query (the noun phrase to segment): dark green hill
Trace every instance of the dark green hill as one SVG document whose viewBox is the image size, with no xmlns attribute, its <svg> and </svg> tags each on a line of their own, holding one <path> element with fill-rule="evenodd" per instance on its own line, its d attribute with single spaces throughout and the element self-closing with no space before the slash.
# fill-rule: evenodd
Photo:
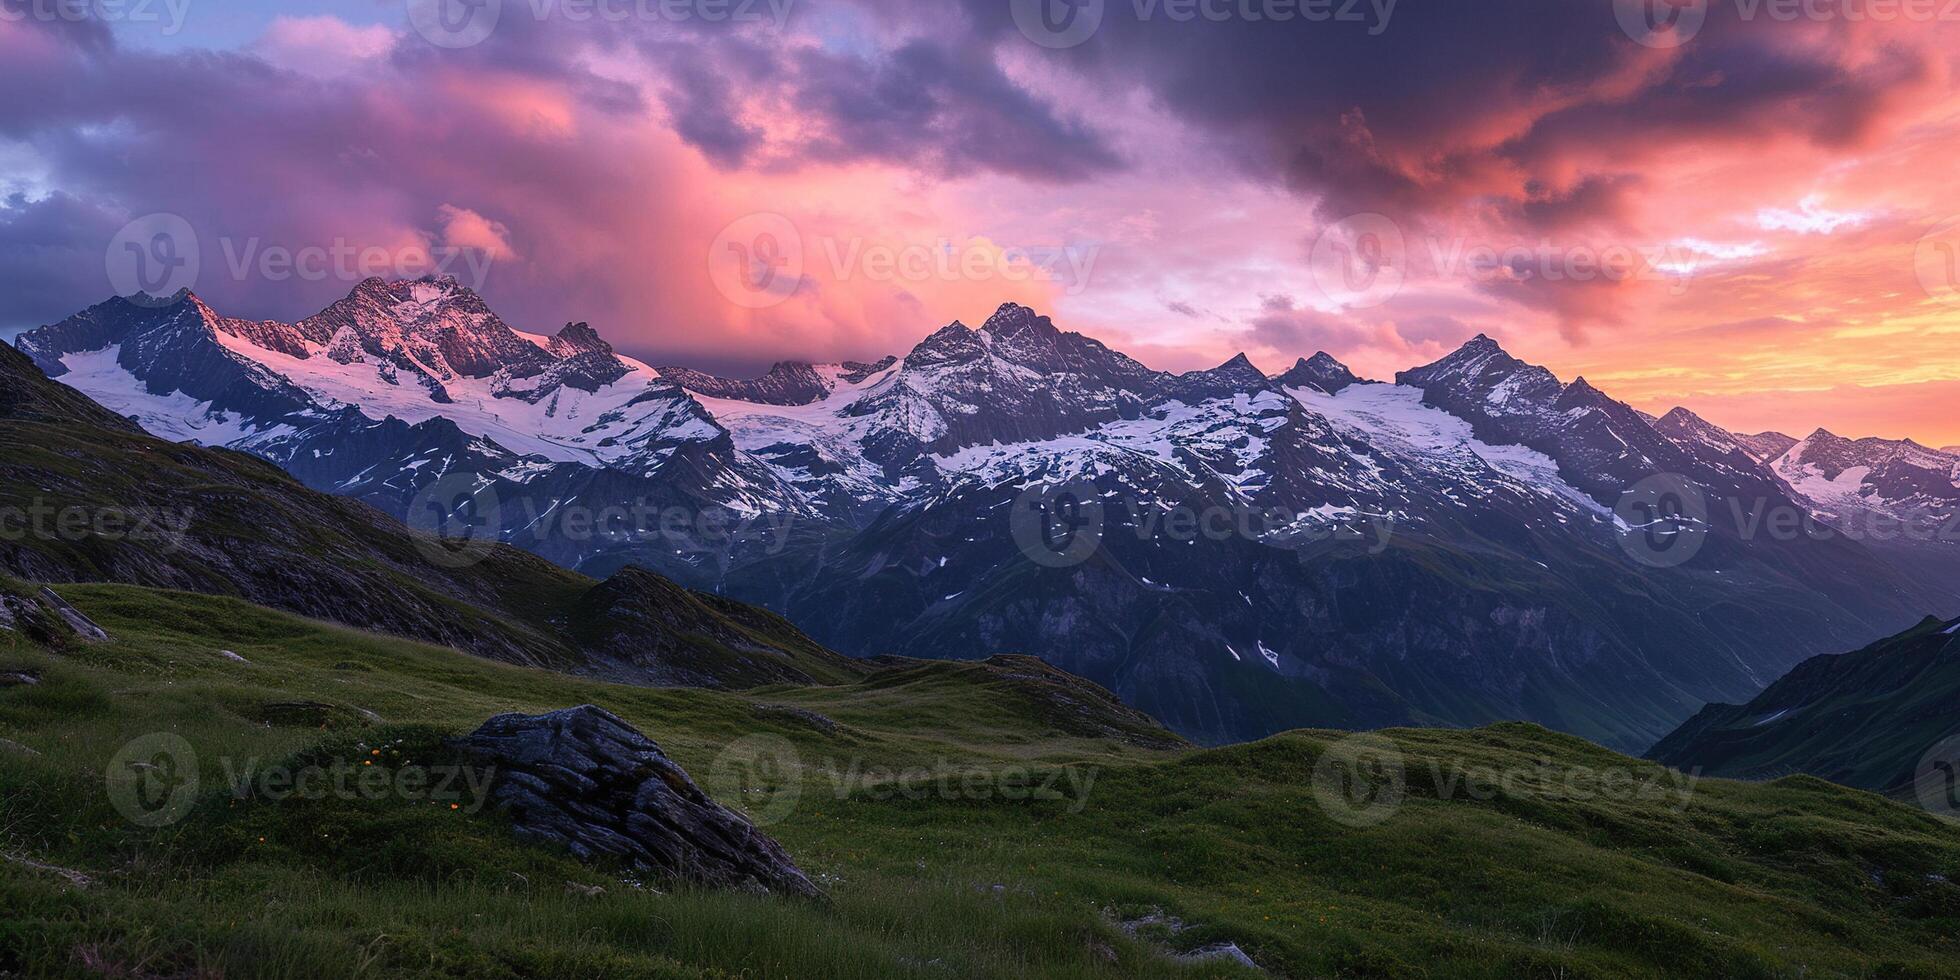
<svg viewBox="0 0 1960 980">
<path fill-rule="evenodd" d="M 269 463 L 247 455 L 155 439 L 44 375 L 16 350 L 0 347 L 0 573 L 43 582 L 115 582 L 238 597 L 257 604 L 511 661 L 643 683 L 727 686 L 842 681 L 863 673 L 858 663 L 827 651 L 774 614 L 680 588 L 652 573 L 629 569 L 604 584 L 511 547 L 444 541 L 424 535 L 362 503 L 310 490 Z"/>
<path fill-rule="evenodd" d="M 1852 653 L 1815 657 L 1802 663 L 1746 705 L 1711 704 L 1651 749 L 1648 757 L 1678 768 L 1724 777 L 1758 779 L 1801 773 L 1898 797 L 1913 796 L 1916 769 L 1927 752 L 1960 731 L 1960 623 L 1929 618 L 1911 630 Z"/>
</svg>

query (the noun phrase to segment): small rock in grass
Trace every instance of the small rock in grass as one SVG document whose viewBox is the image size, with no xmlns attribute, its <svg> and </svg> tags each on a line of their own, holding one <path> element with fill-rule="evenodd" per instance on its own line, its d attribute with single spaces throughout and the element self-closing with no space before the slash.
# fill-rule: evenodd
<svg viewBox="0 0 1960 980">
<path fill-rule="evenodd" d="M 1260 969 L 1253 959 L 1235 944 L 1227 942 L 1205 947 L 1177 956 L 1178 961 L 1186 963 L 1231 962 L 1253 970 Z"/>
<path fill-rule="evenodd" d="M 250 661 L 233 651 L 229 650 L 221 650 L 218 655 L 227 660 L 243 664 L 249 664 Z"/>
<path fill-rule="evenodd" d="M 44 586 L 39 593 L 40 599 L 53 609 L 68 625 L 72 630 L 86 642 L 107 642 L 110 638 L 106 632 L 50 588 Z"/>
<path fill-rule="evenodd" d="M 30 671 L 10 671 L 8 672 L 0 672 L 0 688 L 38 685 L 40 681 L 39 675 Z"/>
</svg>

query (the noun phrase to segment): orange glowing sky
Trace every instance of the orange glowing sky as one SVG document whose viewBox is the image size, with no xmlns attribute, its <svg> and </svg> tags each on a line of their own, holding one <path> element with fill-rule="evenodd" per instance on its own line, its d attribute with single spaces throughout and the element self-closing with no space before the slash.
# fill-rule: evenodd
<svg viewBox="0 0 1960 980">
<path fill-rule="evenodd" d="M 953 318 L 976 324 L 1004 300 L 1028 303 L 1163 370 L 1212 366 L 1243 350 L 1270 372 L 1323 348 L 1375 378 L 1434 359 L 1480 331 L 1568 378 L 1578 375 L 1649 412 L 1683 404 L 1736 431 L 1816 429 L 1960 445 L 1960 84 L 1960 25 L 1936 20 L 1748 20 L 1715 3 L 1700 37 L 1649 48 L 1619 32 L 1609 0 L 1496 0 L 1473 19 L 1447 5 L 1406 0 L 1380 35 L 1271 25 L 1131 23 L 1123 6 L 1087 44 L 1060 51 L 1027 42 L 996 2 L 808 1 L 780 25 L 565 24 L 512 15 L 484 45 L 448 51 L 418 39 L 399 6 L 328 13 L 314 3 L 210 5 L 167 38 L 134 26 L 0 22 L 0 205 L 0 329 L 49 321 L 105 296 L 99 249 L 128 216 L 166 210 L 192 220 L 207 258 L 198 292 L 235 315 L 295 318 L 326 304 L 353 283 L 273 281 L 227 271 L 222 249 L 239 241 L 464 246 L 494 257 L 481 291 L 523 330 L 585 319 L 631 354 L 729 372 L 760 371 L 777 358 L 845 359 L 898 353 Z M 1362 245 L 1377 265 L 1343 281 L 1315 258 L 1334 244 Z M 1599 254 L 1640 256 L 1636 274 L 1547 279 Z M 750 293 L 739 258 L 762 248 L 781 260 L 772 293 Z M 1353 232 L 1387 227 L 1403 240 L 1383 253 Z M 1496 269 L 1474 261 L 1482 248 L 1511 259 Z"/>
</svg>

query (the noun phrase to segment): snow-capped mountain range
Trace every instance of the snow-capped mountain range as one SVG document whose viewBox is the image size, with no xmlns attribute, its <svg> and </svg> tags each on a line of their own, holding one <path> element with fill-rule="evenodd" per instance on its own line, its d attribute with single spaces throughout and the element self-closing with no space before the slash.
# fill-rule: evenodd
<svg viewBox="0 0 1960 980">
<path fill-rule="evenodd" d="M 457 490 L 497 502 L 491 519 L 503 539 L 600 575 L 632 562 L 781 611 L 846 653 L 962 657 L 1029 651 L 1100 682 L 1189 735 L 1219 741 L 1303 725 L 1466 724 L 1520 716 L 1633 749 L 1668 731 L 1706 700 L 1747 698 L 1797 659 L 1897 629 L 1958 592 L 1862 539 L 1765 535 L 1747 516 L 1768 507 L 1840 522 L 1854 507 L 1953 506 L 1960 459 L 1908 444 L 1731 434 L 1681 409 L 1653 421 L 1587 384 L 1517 360 L 1486 336 L 1389 384 L 1365 381 L 1323 352 L 1269 378 L 1242 355 L 1208 371 L 1165 374 L 1012 303 L 975 328 L 953 322 L 898 358 L 825 365 L 783 362 L 759 379 L 733 380 L 626 358 L 582 322 L 549 335 L 515 330 L 453 279 L 360 283 L 347 298 L 295 324 L 227 319 L 193 295 L 109 300 L 16 341 L 44 370 L 159 435 L 260 454 L 317 488 L 359 497 L 402 517 L 454 506 Z M 1699 499 L 1686 512 L 1645 497 L 1656 473 Z"/>
</svg>

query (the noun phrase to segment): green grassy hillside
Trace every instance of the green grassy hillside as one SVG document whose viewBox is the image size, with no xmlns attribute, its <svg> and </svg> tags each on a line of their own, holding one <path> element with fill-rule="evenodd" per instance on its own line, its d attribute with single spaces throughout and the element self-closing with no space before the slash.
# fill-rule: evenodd
<svg viewBox="0 0 1960 980">
<path fill-rule="evenodd" d="M 1699 767 L 1712 774 L 1753 779 L 1803 773 L 1905 799 L 1914 798 L 1919 767 L 1929 752 L 1960 733 L 1960 622 L 1929 618 L 1912 629 L 1852 653 L 1821 656 L 1803 662 L 1745 705 L 1711 704 L 1648 751 L 1649 757 L 1677 767 Z"/>
<path fill-rule="evenodd" d="M 296 618 L 223 598 L 97 584 L 62 592 L 113 635 L 110 644 L 40 646 L 0 632 L 0 672 L 31 672 L 39 682 L 0 687 L 0 900 L 0 971 L 30 976 L 907 977 L 1225 976 L 1235 967 L 1177 962 L 1176 953 L 1231 941 L 1274 975 L 1294 977 L 1899 977 L 1960 975 L 1960 832 L 1939 817 L 1807 777 L 1762 784 L 1699 781 L 1528 725 L 1360 736 L 1303 731 L 1217 751 L 1187 750 L 1095 691 L 1010 658 L 987 664 L 892 662 L 848 684 L 731 692 L 609 686 Z M 443 740 L 500 711 L 536 711 L 597 702 L 642 728 L 719 797 L 756 815 L 832 898 L 824 903 L 683 891 L 515 844 L 493 815 L 418 793 L 272 801 L 260 788 L 238 798 L 228 784 L 278 762 L 376 762 L 391 776 L 440 766 Z M 128 741 L 174 733 L 194 751 L 200 788 L 177 823 L 144 829 L 120 813 L 103 774 Z"/>
</svg>

